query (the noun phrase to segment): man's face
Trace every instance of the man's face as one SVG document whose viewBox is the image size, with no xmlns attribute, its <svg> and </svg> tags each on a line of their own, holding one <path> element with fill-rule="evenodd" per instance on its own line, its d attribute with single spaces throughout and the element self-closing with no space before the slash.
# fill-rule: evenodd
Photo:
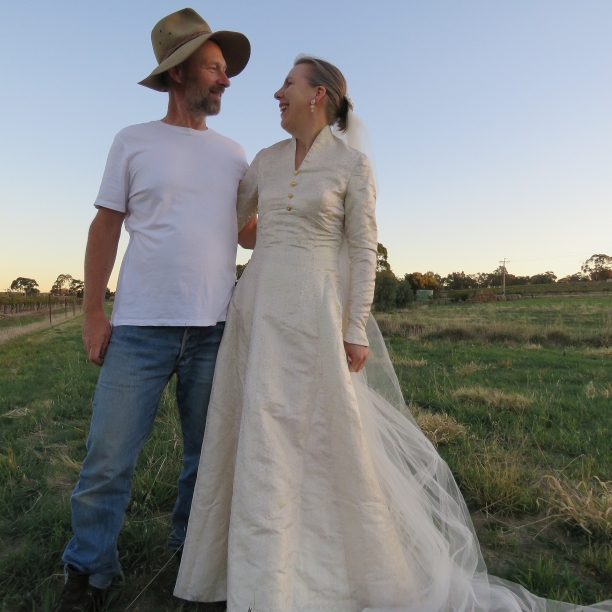
<svg viewBox="0 0 612 612">
<path fill-rule="evenodd" d="M 206 41 L 197 51 L 184 62 L 184 85 L 186 109 L 192 113 L 207 116 L 217 115 L 220 111 L 221 98 L 226 88 L 230 86 L 230 82 L 225 73 L 227 67 L 220 48 L 214 41 Z"/>
</svg>

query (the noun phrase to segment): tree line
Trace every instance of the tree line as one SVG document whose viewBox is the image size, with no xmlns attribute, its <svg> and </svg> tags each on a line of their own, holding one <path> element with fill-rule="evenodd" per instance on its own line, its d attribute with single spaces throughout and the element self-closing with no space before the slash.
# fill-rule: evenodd
<svg viewBox="0 0 612 612">
<path fill-rule="evenodd" d="M 551 270 L 531 276 L 520 276 L 511 274 L 503 265 L 490 272 L 481 272 L 473 274 L 465 274 L 465 272 L 453 272 L 444 277 L 432 271 L 409 273 L 400 278 L 394 274 L 388 261 L 388 251 L 380 242 L 378 246 L 374 308 L 380 312 L 394 308 L 402 308 L 415 299 L 416 290 L 474 290 L 501 287 L 504 280 L 507 287 L 516 286 L 575 282 L 604 281 L 612 279 L 612 257 L 604 254 L 594 254 L 582 264 L 579 272 L 560 279 Z"/>
<path fill-rule="evenodd" d="M 595 254 L 582 263 L 580 271 L 560 279 L 550 270 L 531 276 L 520 276 L 511 274 L 503 265 L 490 272 L 479 272 L 471 275 L 464 272 L 453 272 L 444 277 L 432 271 L 411 273 L 399 278 L 393 273 L 389 262 L 387 249 L 380 242 L 378 246 L 374 306 L 376 310 L 388 310 L 392 308 L 402 308 L 415 299 L 415 292 L 422 289 L 438 291 L 443 290 L 474 290 L 497 287 L 501 287 L 505 275 L 505 286 L 545 284 L 575 282 L 602 281 L 612 280 L 612 256 L 604 254 Z M 53 295 L 72 295 L 78 297 L 83 297 L 84 282 L 67 274 L 59 274 L 49 293 Z M 7 291 L 31 295 L 40 294 L 39 285 L 35 279 L 19 277 L 13 281 Z M 247 264 L 236 265 L 237 280 L 241 276 Z M 115 294 L 106 288 L 106 300 Z"/>
<path fill-rule="evenodd" d="M 50 295 L 83 297 L 84 283 L 82 280 L 74 278 L 69 274 L 60 274 L 53 284 L 49 292 Z M 6 292 L 15 292 L 23 294 L 27 296 L 35 295 L 40 293 L 39 284 L 35 279 L 23 277 L 17 277 L 11 284 Z M 106 300 L 115 294 L 106 288 Z"/>
</svg>

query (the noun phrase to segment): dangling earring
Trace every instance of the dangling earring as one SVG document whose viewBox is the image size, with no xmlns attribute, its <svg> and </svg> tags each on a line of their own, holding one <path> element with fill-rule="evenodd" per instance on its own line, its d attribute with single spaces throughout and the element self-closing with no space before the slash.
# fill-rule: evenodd
<svg viewBox="0 0 612 612">
<path fill-rule="evenodd" d="M 310 103 L 310 112 L 313 113 L 314 113 L 316 101 L 317 100 L 313 98 Z"/>
</svg>

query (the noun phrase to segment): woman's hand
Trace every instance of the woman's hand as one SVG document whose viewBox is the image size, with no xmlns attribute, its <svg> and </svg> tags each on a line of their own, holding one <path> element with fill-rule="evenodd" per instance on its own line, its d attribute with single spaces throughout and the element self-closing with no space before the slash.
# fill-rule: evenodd
<svg viewBox="0 0 612 612">
<path fill-rule="evenodd" d="M 364 366 L 369 354 L 369 349 L 365 346 L 344 342 L 345 351 L 350 372 L 359 372 Z"/>
</svg>

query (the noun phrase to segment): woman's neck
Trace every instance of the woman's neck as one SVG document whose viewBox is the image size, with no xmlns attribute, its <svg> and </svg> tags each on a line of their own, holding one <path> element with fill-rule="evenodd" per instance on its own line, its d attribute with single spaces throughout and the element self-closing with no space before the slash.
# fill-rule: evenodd
<svg viewBox="0 0 612 612">
<path fill-rule="evenodd" d="M 295 167 L 296 171 L 298 169 L 303 161 L 312 145 L 323 128 L 327 126 L 327 122 L 320 121 L 309 126 L 304 126 L 304 129 L 298 133 L 292 134 L 296 140 Z"/>
</svg>

